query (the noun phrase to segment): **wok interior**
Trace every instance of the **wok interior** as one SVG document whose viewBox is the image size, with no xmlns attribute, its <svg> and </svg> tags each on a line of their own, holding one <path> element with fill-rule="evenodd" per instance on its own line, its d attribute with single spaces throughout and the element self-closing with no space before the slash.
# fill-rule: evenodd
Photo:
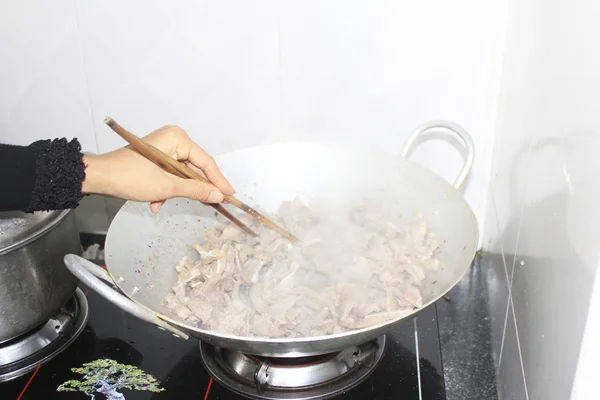
<svg viewBox="0 0 600 400">
<path fill-rule="evenodd" d="M 283 201 L 291 200 L 298 196 L 307 204 L 318 208 L 311 200 L 320 199 L 341 204 L 366 198 L 380 198 L 382 210 L 395 224 L 402 225 L 410 219 L 416 211 L 421 212 L 440 243 L 440 270 L 429 274 L 420 288 L 424 306 L 436 300 L 453 287 L 467 270 L 476 250 L 478 236 L 476 220 L 470 207 L 452 186 L 428 170 L 398 157 L 341 148 L 327 145 L 288 143 L 248 148 L 216 157 L 219 166 L 237 190 L 236 197 L 252 206 L 258 205 L 267 212 L 275 212 Z M 157 215 L 152 215 L 147 203 L 127 202 L 110 225 L 106 243 L 107 267 L 122 291 L 137 302 L 165 317 L 186 326 L 163 302 L 177 280 L 175 266 L 184 255 L 197 259 L 197 253 L 191 249 L 191 245 L 202 242 L 204 231 L 216 222 L 227 223 L 226 219 L 201 203 L 185 199 L 175 199 L 167 202 Z M 230 211 L 240 211 L 231 206 L 227 206 Z"/>
</svg>

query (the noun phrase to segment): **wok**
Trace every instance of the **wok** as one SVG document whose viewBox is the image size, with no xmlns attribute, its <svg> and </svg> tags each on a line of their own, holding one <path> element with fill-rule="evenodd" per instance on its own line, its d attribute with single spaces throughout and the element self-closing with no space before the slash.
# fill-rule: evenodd
<svg viewBox="0 0 600 400">
<path fill-rule="evenodd" d="M 434 302 L 450 290 L 466 273 L 475 254 L 478 241 L 478 226 L 473 212 L 458 190 L 469 173 L 474 157 L 473 144 L 469 135 L 459 126 L 451 122 L 434 121 L 417 128 L 409 138 L 400 157 L 325 144 L 303 143 L 284 143 L 247 148 L 215 157 L 223 172 L 237 189 L 237 196 L 249 204 L 257 204 L 268 212 L 275 212 L 282 202 L 298 196 L 309 204 L 314 197 L 334 202 L 349 196 L 359 197 L 363 190 L 384 196 L 384 203 L 401 218 L 420 211 L 439 240 L 441 266 L 439 271 L 430 275 L 422 284 L 423 308 Z M 186 339 L 191 335 L 205 343 L 250 354 L 279 357 L 294 357 L 328 353 L 364 343 L 392 330 L 396 323 L 415 314 L 419 309 L 404 317 L 367 328 L 328 336 L 279 339 L 235 336 L 198 328 L 182 321 L 165 305 L 164 300 L 178 279 L 175 266 L 184 255 L 192 256 L 191 245 L 202 240 L 204 231 L 217 221 L 226 222 L 211 209 L 198 202 L 183 199 L 173 199 L 165 204 L 157 215 L 152 215 L 147 203 L 126 202 L 112 222 L 107 235 L 105 248 L 107 271 L 73 254 L 65 255 L 65 263 L 72 273 L 91 288 L 126 311 Z M 405 159 L 421 137 L 434 131 L 460 139 L 466 150 L 466 161 L 454 184 L 450 184 L 430 171 Z M 120 293 L 101 281 L 114 285 Z"/>
</svg>

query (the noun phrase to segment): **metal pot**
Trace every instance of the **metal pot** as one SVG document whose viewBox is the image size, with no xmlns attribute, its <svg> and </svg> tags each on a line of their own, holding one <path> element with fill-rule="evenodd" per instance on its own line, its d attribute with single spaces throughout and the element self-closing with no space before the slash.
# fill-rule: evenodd
<svg viewBox="0 0 600 400">
<path fill-rule="evenodd" d="M 0 212 L 0 344 L 28 332 L 50 319 L 68 300 L 75 292 L 78 281 L 63 264 L 64 255 L 70 253 L 81 254 L 81 246 L 73 212 L 68 210 L 27 214 L 19 212 Z"/>
</svg>

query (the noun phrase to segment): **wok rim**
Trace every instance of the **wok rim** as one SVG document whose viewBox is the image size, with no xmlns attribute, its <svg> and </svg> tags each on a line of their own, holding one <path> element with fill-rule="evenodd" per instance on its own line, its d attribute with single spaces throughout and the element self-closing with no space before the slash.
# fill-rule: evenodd
<svg viewBox="0 0 600 400">
<path fill-rule="evenodd" d="M 359 329 L 347 331 L 332 335 L 288 338 L 273 338 L 240 336 L 225 334 L 198 328 L 176 320 L 152 309 L 142 304 L 136 300 L 128 293 L 123 288 L 110 270 L 109 262 L 110 256 L 110 234 L 114 226 L 111 222 L 108 230 L 105 243 L 106 256 L 105 260 L 106 268 L 114 283 L 121 293 L 137 305 L 146 309 L 162 320 L 195 336 L 207 336 L 219 340 L 225 340 L 235 342 L 242 342 L 247 345 L 257 344 L 288 345 L 299 345 L 325 341 L 332 342 L 341 339 L 347 339 L 353 336 L 361 336 L 370 332 L 383 330 L 384 333 L 396 324 L 412 317 L 439 300 L 462 280 L 468 271 L 477 253 L 477 246 L 480 234 L 476 216 L 472 208 L 458 189 L 450 183 L 429 169 L 407 158 L 371 149 L 367 151 L 354 146 L 333 144 L 332 142 L 287 141 L 247 147 L 214 156 L 218 165 L 220 156 L 230 156 L 240 152 L 250 151 L 254 149 L 294 144 L 328 147 L 334 147 L 338 151 L 358 151 L 399 164 L 409 164 L 412 168 L 416 168 L 429 175 L 441 186 L 445 186 L 447 190 L 457 194 L 457 197 L 472 217 L 474 232 L 471 250 L 468 255 L 468 263 L 464 267 L 462 273 L 442 292 L 420 307 L 411 311 L 404 316 L 375 325 Z M 140 202 L 127 201 L 115 216 L 115 220 L 127 204 Z"/>
</svg>

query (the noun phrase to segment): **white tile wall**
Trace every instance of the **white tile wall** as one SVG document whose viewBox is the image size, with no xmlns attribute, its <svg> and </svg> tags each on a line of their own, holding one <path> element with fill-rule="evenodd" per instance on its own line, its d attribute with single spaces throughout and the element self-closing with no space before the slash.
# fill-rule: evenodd
<svg viewBox="0 0 600 400">
<path fill-rule="evenodd" d="M 166 124 L 177 124 L 183 127 L 211 153 L 225 152 L 237 147 L 245 147 L 272 137 L 277 133 L 279 117 L 278 104 L 279 88 L 277 31 L 270 1 L 245 2 L 237 1 L 222 2 L 184 1 L 171 3 L 136 1 L 124 3 L 119 1 L 99 2 L 77 2 L 82 38 L 83 50 L 90 86 L 91 101 L 94 107 L 94 121 L 101 151 L 106 152 L 125 143 L 102 123 L 103 117 L 110 115 L 125 126 L 141 135 Z"/>
<path fill-rule="evenodd" d="M 90 118 L 91 111 L 78 39 L 76 19 L 72 0 L 60 0 L 49 2 L 38 0 L 31 0 L 24 2 L 1 2 L 0 7 L 0 49 L 2 62 L 0 68 L 0 133 L 3 142 L 13 144 L 28 144 L 36 140 L 57 137 L 77 137 L 82 141 L 82 146 L 90 151 L 96 151 L 96 141 Z"/>
<path fill-rule="evenodd" d="M 481 183 L 487 180 L 492 143 L 490 134 L 495 114 L 496 88 L 503 24 L 502 2 L 483 3 L 474 1 L 452 3 L 435 1 L 409 2 L 380 1 L 364 2 L 346 2 L 342 8 L 338 2 L 314 1 L 278 2 L 280 34 L 282 81 L 283 130 L 294 137 L 325 138 L 342 143 L 348 141 L 397 153 L 410 131 L 423 121 L 440 118 L 455 119 L 475 136 L 477 159 L 465 195 L 484 221 L 479 205 L 484 201 Z M 453 180 L 461 162 L 457 151 L 436 143 L 425 145 L 413 155 L 415 159 L 449 180 Z M 482 35 L 472 35 L 475 30 Z"/>
<path fill-rule="evenodd" d="M 599 102 L 600 76 L 600 51 L 591 46 L 590 38 L 600 34 L 595 18 L 600 10 L 600 5 L 591 1 L 580 0 L 568 3 L 511 0 L 502 85 L 501 110 L 499 115 L 495 157 L 490 189 L 497 212 L 497 224 L 487 223 L 484 242 L 491 251 L 501 251 L 508 274 L 508 287 L 491 297 L 491 314 L 506 312 L 503 343 L 496 357 L 500 359 L 498 374 L 499 386 L 504 398 L 556 400 L 569 399 L 574 392 L 580 398 L 596 398 L 598 394 L 581 380 L 574 384 L 576 373 L 584 377 L 586 369 L 593 368 L 599 354 L 582 358 L 581 345 L 592 318 L 588 311 L 598 305 L 591 302 L 600 288 L 594 284 L 599 261 L 600 215 L 597 205 L 600 198 L 600 126 L 593 111 Z M 490 259 L 488 276 L 498 269 L 496 259 Z M 497 337 L 499 327 L 493 325 L 493 337 Z"/>
<path fill-rule="evenodd" d="M 506 0 L 483 3 L 475 0 L 404 2 L 384 0 L 353 2 L 277 0 L 240 1 L 133 1 L 63 0 L 48 5 L 44 2 L 3 3 L 0 15 L 0 37 L 3 59 L 13 60 L 1 67 L 0 129 L 4 141 L 24 144 L 36 139 L 59 135 L 80 137 L 86 150 L 106 152 L 124 143 L 101 122 L 107 114 L 140 135 L 166 124 L 177 124 L 185 128 L 195 140 L 213 154 L 258 144 L 292 139 L 349 142 L 397 153 L 411 130 L 426 120 L 442 118 L 459 122 L 475 137 L 476 163 L 465 194 L 483 225 L 495 116 L 498 98 Z M 461 164 L 460 153 L 440 143 L 426 144 L 414 154 L 415 159 L 452 181 Z M 92 220 L 82 223 L 98 230 L 103 229 Z"/>
</svg>

